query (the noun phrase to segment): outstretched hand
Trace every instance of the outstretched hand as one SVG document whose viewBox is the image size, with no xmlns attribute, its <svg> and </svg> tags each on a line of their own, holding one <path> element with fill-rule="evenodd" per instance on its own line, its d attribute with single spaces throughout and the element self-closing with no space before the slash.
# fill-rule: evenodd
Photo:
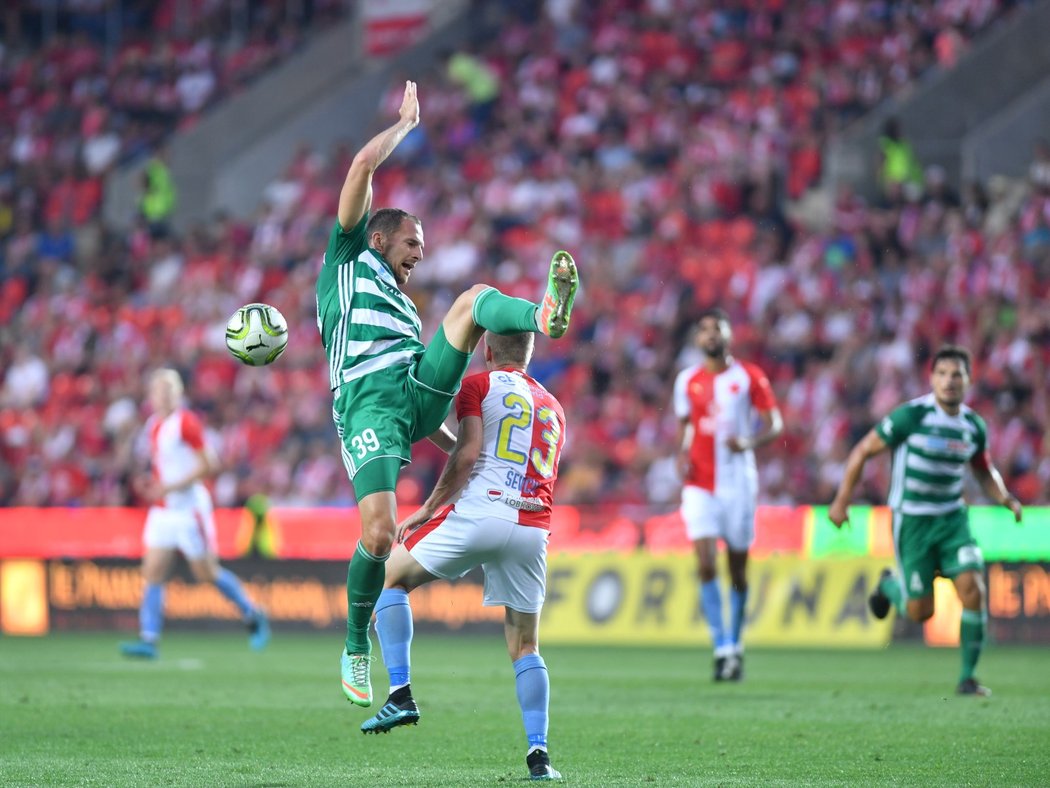
<svg viewBox="0 0 1050 788">
<path fill-rule="evenodd" d="M 432 518 L 432 513 L 425 508 L 421 508 L 402 521 L 397 527 L 396 532 L 396 540 L 398 544 L 403 543 L 410 534 Z"/>
<path fill-rule="evenodd" d="M 418 125 L 420 118 L 420 112 L 417 94 L 417 86 L 415 82 L 411 81 L 406 81 L 402 103 L 399 112 L 400 118 L 414 126 Z"/>
</svg>

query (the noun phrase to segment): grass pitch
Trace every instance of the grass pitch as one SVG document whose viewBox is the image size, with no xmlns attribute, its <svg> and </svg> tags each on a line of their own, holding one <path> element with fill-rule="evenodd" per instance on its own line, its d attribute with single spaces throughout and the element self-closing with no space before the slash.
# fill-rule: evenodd
<svg viewBox="0 0 1050 788">
<path fill-rule="evenodd" d="M 243 637 L 170 634 L 157 663 L 128 662 L 117 655 L 118 635 L 58 635 L 42 639 L 0 639 L 0 781 L 1 785 L 464 786 L 523 783 L 525 743 L 510 666 L 499 637 L 418 637 L 414 646 L 413 687 L 423 714 L 420 724 L 379 736 L 363 736 L 357 728 L 369 713 L 344 702 L 338 684 L 339 635 L 297 636 L 280 634 L 262 654 L 249 653 Z M 748 654 L 746 681 L 739 685 L 711 683 L 709 654 L 683 649 L 548 646 L 544 651 L 552 682 L 550 741 L 552 760 L 569 785 L 1050 785 L 1050 656 L 1045 649 L 989 648 L 979 675 L 996 693 L 988 700 L 953 696 L 959 657 L 955 651 L 898 646 L 884 652 L 830 651 L 754 651 Z M 381 662 L 373 670 L 378 709 L 387 687 Z"/>
</svg>

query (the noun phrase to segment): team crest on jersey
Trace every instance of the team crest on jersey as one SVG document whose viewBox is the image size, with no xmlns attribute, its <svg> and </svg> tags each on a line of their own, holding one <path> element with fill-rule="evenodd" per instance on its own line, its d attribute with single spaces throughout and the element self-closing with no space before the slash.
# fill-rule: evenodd
<svg viewBox="0 0 1050 788">
<path fill-rule="evenodd" d="M 502 490 L 489 488 L 487 491 L 487 496 L 490 501 L 495 501 L 500 499 L 504 494 Z"/>
</svg>

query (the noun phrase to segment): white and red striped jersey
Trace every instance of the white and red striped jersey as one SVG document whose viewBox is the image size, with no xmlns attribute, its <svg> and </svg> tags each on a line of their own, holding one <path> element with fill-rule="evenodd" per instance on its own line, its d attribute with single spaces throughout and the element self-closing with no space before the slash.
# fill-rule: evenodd
<svg viewBox="0 0 1050 788">
<path fill-rule="evenodd" d="M 205 446 L 202 422 L 194 413 L 183 408 L 179 408 L 162 420 L 155 415 L 148 420 L 146 427 L 150 440 L 151 463 L 154 476 L 163 484 L 179 483 L 195 472 L 201 462 L 199 453 Z M 186 509 L 210 505 L 210 493 L 200 480 L 184 489 L 167 493 L 162 504 L 165 508 Z"/>
<path fill-rule="evenodd" d="M 456 401 L 457 417 L 461 420 L 469 416 L 481 417 L 483 425 L 483 448 L 468 480 L 455 501 L 455 510 L 466 517 L 496 517 L 525 525 L 549 529 L 554 485 L 557 478 L 560 455 L 566 439 L 565 415 L 561 405 L 541 384 L 522 372 L 510 369 L 499 369 L 469 376 L 464 380 Z"/>
<path fill-rule="evenodd" d="M 777 407 L 775 397 L 767 377 L 757 366 L 733 359 L 727 369 L 719 373 L 712 373 L 700 364 L 681 370 L 676 379 L 674 389 L 674 410 L 678 419 L 688 419 L 694 430 L 690 451 L 691 470 L 685 484 L 699 487 L 715 493 L 730 495 L 757 495 L 757 470 L 753 451 L 734 452 L 726 445 L 730 437 L 749 438 L 754 434 L 756 412 L 767 412 Z"/>
</svg>

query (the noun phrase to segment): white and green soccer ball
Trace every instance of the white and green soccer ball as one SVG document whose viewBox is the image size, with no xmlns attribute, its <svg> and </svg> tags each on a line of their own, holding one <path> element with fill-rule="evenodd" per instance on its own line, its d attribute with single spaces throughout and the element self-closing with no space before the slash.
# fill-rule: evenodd
<svg viewBox="0 0 1050 788">
<path fill-rule="evenodd" d="M 286 348 L 288 340 L 288 330 L 286 320 L 279 310 L 270 304 L 252 303 L 241 307 L 231 316 L 226 327 L 226 345 L 232 355 L 246 365 L 255 366 L 268 365 L 278 358 Z"/>
</svg>

